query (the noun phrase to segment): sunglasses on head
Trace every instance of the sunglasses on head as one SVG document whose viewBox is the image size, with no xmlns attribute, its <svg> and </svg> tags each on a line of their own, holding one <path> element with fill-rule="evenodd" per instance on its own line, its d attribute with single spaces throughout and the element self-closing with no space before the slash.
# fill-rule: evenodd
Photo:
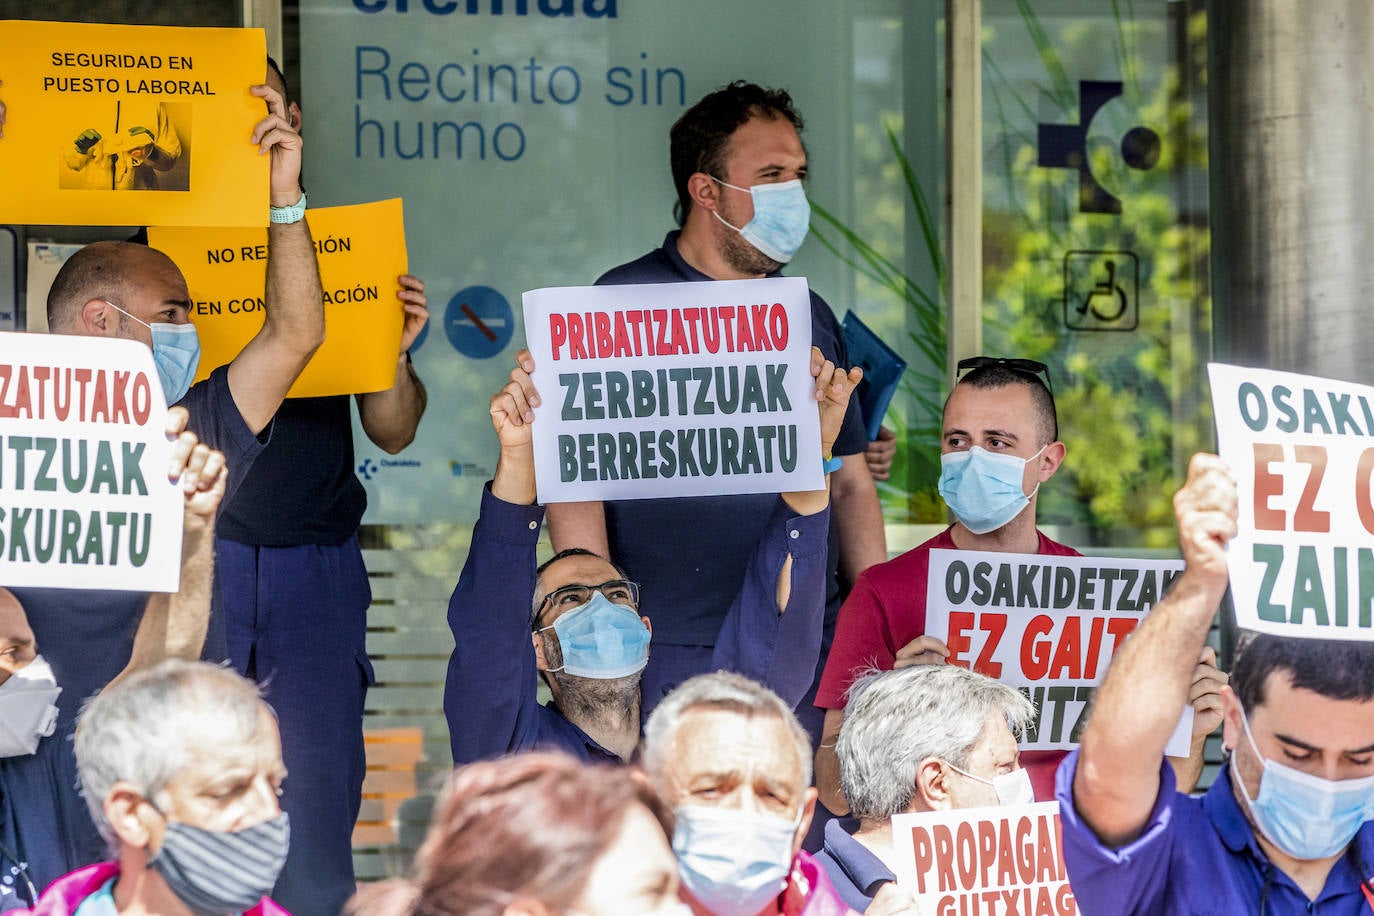
<svg viewBox="0 0 1374 916">
<path fill-rule="evenodd" d="M 1019 358 L 1006 358 L 983 356 L 976 356 L 959 360 L 956 371 L 956 379 L 968 371 L 973 371 L 995 366 L 999 366 L 1017 374 L 1031 378 L 1040 383 L 1053 395 L 1053 391 L 1047 365 L 1038 361 Z"/>
</svg>

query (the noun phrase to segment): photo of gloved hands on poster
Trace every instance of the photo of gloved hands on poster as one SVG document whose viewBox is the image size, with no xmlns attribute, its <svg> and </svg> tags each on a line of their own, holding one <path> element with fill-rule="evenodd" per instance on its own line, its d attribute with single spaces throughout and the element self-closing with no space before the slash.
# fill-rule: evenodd
<svg viewBox="0 0 1374 916">
<path fill-rule="evenodd" d="M 58 184 L 62 189 L 187 191 L 190 187 L 190 129 L 192 105 L 144 100 L 133 97 L 110 102 L 108 117 L 104 122 L 88 124 L 59 150 Z"/>
<path fill-rule="evenodd" d="M 130 26 L 84 23 L 0 20 L 0 97 L 5 107 L 4 135 L 0 142 L 0 223 L 101 226 L 202 226 L 211 212 L 219 226 L 265 226 L 267 221 L 269 159 L 252 140 L 254 129 L 268 114 L 264 98 L 250 91 L 266 79 L 266 45 L 263 30 Z"/>
</svg>

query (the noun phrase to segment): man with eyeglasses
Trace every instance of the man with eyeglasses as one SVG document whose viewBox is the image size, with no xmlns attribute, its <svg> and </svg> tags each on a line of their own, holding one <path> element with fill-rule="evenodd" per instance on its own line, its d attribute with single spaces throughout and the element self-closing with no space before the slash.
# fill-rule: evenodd
<svg viewBox="0 0 1374 916">
<path fill-rule="evenodd" d="M 469 553 L 449 606 L 448 619 L 455 641 L 445 686 L 445 707 L 455 765 L 536 748 L 557 748 L 589 761 L 620 762 L 632 760 L 640 740 L 640 678 L 649 654 L 651 619 L 641 611 L 639 587 L 612 561 L 584 548 L 567 549 L 536 569 L 536 546 L 544 509 L 536 503 L 531 407 L 539 404 L 531 374 L 536 368 L 528 351 L 521 351 L 509 382 L 491 398 L 490 413 L 501 447 L 496 473 L 484 493 Z M 742 587 L 733 600 L 706 670 L 728 669 L 765 683 L 794 708 L 811 686 L 820 650 L 825 599 L 829 489 L 823 490 L 781 494 L 748 563 Z M 863 373 L 839 369 L 812 347 L 811 369 L 820 418 L 822 461 L 838 436 L 851 393 Z M 538 703 L 536 671 L 545 679 L 553 698 L 547 707 Z M 716 532 L 696 529 L 690 535 L 710 540 Z"/>
</svg>

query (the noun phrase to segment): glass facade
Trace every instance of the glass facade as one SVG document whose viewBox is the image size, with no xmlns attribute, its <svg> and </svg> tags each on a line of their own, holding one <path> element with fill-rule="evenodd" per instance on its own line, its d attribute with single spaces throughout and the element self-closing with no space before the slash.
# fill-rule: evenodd
<svg viewBox="0 0 1374 916">
<path fill-rule="evenodd" d="M 913 546 L 946 520 L 937 492 L 940 408 L 950 382 L 946 349 L 945 3 L 934 0 L 705 0 L 672 4 L 609 0 L 305 0 L 283 7 L 285 64 L 304 106 L 307 181 L 313 206 L 404 197 L 411 272 L 427 281 L 432 320 L 413 357 L 431 398 L 416 444 L 397 457 L 381 453 L 357 431 L 359 471 L 370 497 L 362 534 L 374 595 L 368 642 L 379 682 L 369 695 L 366 729 L 369 769 L 354 851 L 361 880 L 399 873 L 408 867 L 451 759 L 440 701 L 451 638 L 444 615 L 496 451 L 486 407 L 520 343 L 520 293 L 540 286 L 581 285 L 659 245 L 673 223 L 667 130 L 688 104 L 732 78 L 789 88 L 806 121 L 814 234 L 788 272 L 808 279 L 840 318 L 851 309 L 903 354 L 910 367 L 886 420 L 900 445 L 891 480 L 880 485 L 891 553 Z M 1069 459 L 1040 497 L 1041 519 L 1059 540 L 1101 553 L 1172 553 L 1171 499 L 1193 450 L 1209 445 L 1211 422 L 1202 372 L 1213 342 L 1208 268 L 1206 25 L 1201 1 L 983 0 L 982 123 L 983 146 L 982 351 L 1043 360 L 1050 367 Z M 86 3 L 69 18 L 205 25 L 239 25 L 242 5 Z M 68 19 L 63 3 L 43 15 Z"/>
</svg>

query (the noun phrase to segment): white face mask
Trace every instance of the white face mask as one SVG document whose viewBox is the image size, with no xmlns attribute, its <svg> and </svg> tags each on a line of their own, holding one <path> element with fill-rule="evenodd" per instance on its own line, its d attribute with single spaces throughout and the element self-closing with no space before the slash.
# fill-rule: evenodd
<svg viewBox="0 0 1374 916">
<path fill-rule="evenodd" d="M 771 814 L 705 806 L 683 806 L 676 809 L 677 821 L 672 845 L 679 862 L 679 872 L 682 882 L 695 897 L 716 916 L 752 916 L 784 890 L 793 857 L 792 847 L 802 814 L 801 809 L 792 822 Z"/>
<path fill-rule="evenodd" d="M 54 703 L 61 691 L 47 662 L 39 654 L 28 664 L 13 674 L 0 685 L 0 758 L 34 754 L 40 740 L 52 734 L 55 729 L 59 711 Z"/>
<path fill-rule="evenodd" d="M 1027 770 L 1023 767 L 999 775 L 990 780 L 965 771 L 945 761 L 952 769 L 964 776 L 979 782 L 992 786 L 998 798 L 999 805 L 1006 806 L 1030 804 L 1035 801 L 1034 790 Z"/>
</svg>

